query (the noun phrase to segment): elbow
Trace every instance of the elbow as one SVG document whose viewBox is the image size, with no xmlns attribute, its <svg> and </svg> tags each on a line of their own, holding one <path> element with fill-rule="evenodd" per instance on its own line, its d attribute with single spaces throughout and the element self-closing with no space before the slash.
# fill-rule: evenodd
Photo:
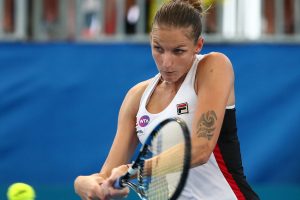
<svg viewBox="0 0 300 200">
<path fill-rule="evenodd" d="M 208 145 L 200 145 L 202 146 L 192 147 L 192 151 L 191 168 L 196 167 L 204 164 L 207 163 L 210 157 L 212 152 L 209 147 Z"/>
</svg>

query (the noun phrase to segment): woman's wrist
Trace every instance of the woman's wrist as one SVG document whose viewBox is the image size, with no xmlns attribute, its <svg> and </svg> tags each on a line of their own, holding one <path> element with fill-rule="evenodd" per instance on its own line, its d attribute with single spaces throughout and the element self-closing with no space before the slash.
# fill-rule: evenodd
<svg viewBox="0 0 300 200">
<path fill-rule="evenodd" d="M 108 176 L 104 173 L 101 172 L 99 173 L 92 174 L 99 177 L 103 179 L 104 180 L 108 178 Z"/>
</svg>

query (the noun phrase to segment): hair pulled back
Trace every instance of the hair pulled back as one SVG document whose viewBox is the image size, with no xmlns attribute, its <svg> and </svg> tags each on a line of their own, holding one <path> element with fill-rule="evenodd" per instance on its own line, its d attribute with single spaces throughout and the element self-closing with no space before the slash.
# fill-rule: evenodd
<svg viewBox="0 0 300 200">
<path fill-rule="evenodd" d="M 192 27 L 192 30 L 190 34 L 191 39 L 193 39 L 195 43 L 196 43 L 201 34 L 202 30 L 202 22 L 201 22 L 203 10 L 201 0 L 171 0 L 163 4 L 157 12 L 154 18 L 153 25 L 164 26 L 170 26 L 178 28 L 185 28 Z"/>
</svg>

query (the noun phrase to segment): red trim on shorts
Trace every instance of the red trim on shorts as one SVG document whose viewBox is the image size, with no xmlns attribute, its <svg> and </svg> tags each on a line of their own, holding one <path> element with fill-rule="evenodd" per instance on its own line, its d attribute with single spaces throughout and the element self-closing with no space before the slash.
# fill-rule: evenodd
<svg viewBox="0 0 300 200">
<path fill-rule="evenodd" d="M 233 175 L 229 172 L 222 155 L 220 149 L 218 145 L 216 145 L 214 150 L 213 152 L 218 165 L 220 169 L 226 180 L 235 194 L 238 200 L 246 200 L 245 196 L 244 195 L 241 191 L 236 182 L 232 176 Z"/>
</svg>

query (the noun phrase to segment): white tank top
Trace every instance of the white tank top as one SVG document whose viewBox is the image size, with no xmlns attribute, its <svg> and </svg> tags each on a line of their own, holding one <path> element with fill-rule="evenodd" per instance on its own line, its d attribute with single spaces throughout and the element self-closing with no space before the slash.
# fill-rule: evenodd
<svg viewBox="0 0 300 200">
<path fill-rule="evenodd" d="M 139 109 L 136 117 L 137 117 L 136 129 L 139 140 L 143 144 L 152 130 L 157 124 L 165 119 L 172 117 L 180 117 L 186 122 L 190 132 L 192 128 L 192 121 L 196 108 L 197 96 L 194 88 L 194 84 L 198 63 L 205 56 L 201 55 L 197 55 L 195 60 L 178 91 L 173 99 L 165 109 L 159 113 L 153 114 L 147 111 L 146 106 L 150 97 L 159 81 L 161 75 L 157 74 L 144 92 L 141 99 Z M 190 169 L 189 176 L 179 199 L 180 200 L 221 200 L 232 200 L 237 199 L 233 191 L 221 171 L 216 161 L 214 154 L 212 153 L 207 163 L 203 165 Z"/>
</svg>

